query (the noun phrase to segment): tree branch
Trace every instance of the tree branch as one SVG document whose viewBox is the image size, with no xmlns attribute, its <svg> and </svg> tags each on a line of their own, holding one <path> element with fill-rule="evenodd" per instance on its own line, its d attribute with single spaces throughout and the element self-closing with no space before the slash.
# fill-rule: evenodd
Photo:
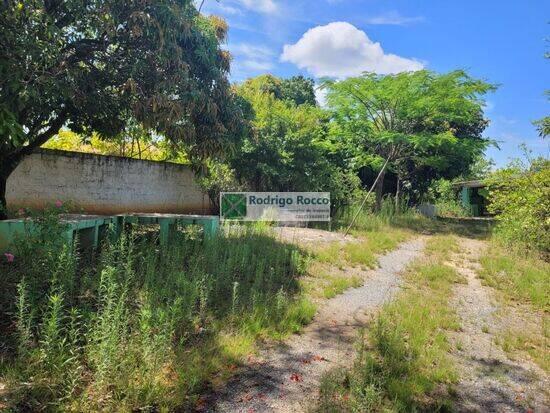
<svg viewBox="0 0 550 413">
<path fill-rule="evenodd" d="M 56 119 L 52 121 L 45 131 L 36 135 L 34 138 L 30 137 L 28 138 L 29 144 L 25 146 L 22 146 L 16 150 L 10 155 L 7 158 L 11 161 L 19 161 L 23 157 L 32 153 L 35 149 L 39 147 L 45 143 L 54 135 L 55 135 L 67 120 L 67 115 L 63 110 Z"/>
</svg>

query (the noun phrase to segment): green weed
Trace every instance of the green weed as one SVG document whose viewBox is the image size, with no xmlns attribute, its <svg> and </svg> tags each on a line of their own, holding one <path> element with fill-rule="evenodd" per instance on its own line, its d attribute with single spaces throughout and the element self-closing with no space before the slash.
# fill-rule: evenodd
<svg viewBox="0 0 550 413">
<path fill-rule="evenodd" d="M 224 229 L 218 237 L 205 239 L 182 233 L 176 235 L 167 248 L 160 248 L 154 232 L 130 228 L 114 243 L 106 242 L 98 255 L 81 255 L 78 250 L 58 241 L 63 232 L 54 218 L 46 217 L 36 233 L 20 241 L 16 248 L 14 266 L 8 268 L 5 286 L 11 293 L 1 295 L 1 309 L 10 322 L 1 325 L 3 354 L 0 366 L 1 381 L 7 384 L 9 407 L 16 410 L 34 410 L 47 405 L 50 410 L 96 411 L 101 410 L 161 410 L 192 409 L 200 392 L 212 379 L 227 377 L 244 358 L 254 352 L 257 339 L 281 339 L 299 330 L 313 318 L 316 308 L 303 295 L 299 280 L 307 268 L 306 254 L 293 246 L 280 243 L 263 227 L 233 227 Z"/>
<path fill-rule="evenodd" d="M 346 290 L 350 288 L 355 288 L 359 287 L 363 284 L 363 280 L 359 276 L 343 277 L 333 276 L 328 278 L 327 284 L 323 286 L 323 297 L 329 299 L 343 293 Z"/>
<path fill-rule="evenodd" d="M 373 269 L 376 265 L 378 255 L 395 248 L 398 244 L 406 239 L 410 235 L 405 231 L 387 228 L 386 229 L 377 231 L 354 231 L 353 234 L 360 241 L 337 244 L 332 244 L 326 247 L 320 248 L 314 254 L 316 259 L 322 262 L 336 265 L 341 268 L 347 266 L 360 266 Z"/>
<path fill-rule="evenodd" d="M 504 351 L 511 354 L 512 357 L 519 352 L 522 353 L 527 353 L 532 360 L 548 373 L 550 370 L 550 355 L 548 345 L 550 338 L 550 327 L 547 318 L 543 318 L 541 329 L 537 331 L 525 328 L 521 330 L 515 329 L 509 329 L 501 333 L 497 336 L 496 343 L 501 346 Z"/>
<path fill-rule="evenodd" d="M 500 290 L 509 300 L 522 301 L 528 300 L 535 308 L 548 311 L 550 306 L 550 264 L 533 254 L 525 251 L 515 251 L 500 244 L 494 239 L 480 260 L 482 267 L 479 275 L 485 284 Z"/>
<path fill-rule="evenodd" d="M 534 324 L 530 325 L 526 323 L 520 328 L 512 327 L 498 334 L 497 339 L 498 344 L 507 352 L 513 355 L 518 353 L 527 355 L 542 368 L 549 372 L 550 368 L 550 361 L 548 349 L 548 340 L 550 336 L 550 326 L 548 314 L 550 306 L 550 264 L 535 253 L 522 248 L 514 249 L 501 243 L 499 239 L 493 238 L 480 260 L 482 267 L 479 275 L 485 285 L 491 286 L 499 291 L 498 297 L 506 303 L 511 301 L 525 304 L 525 310 L 533 314 Z"/>
</svg>

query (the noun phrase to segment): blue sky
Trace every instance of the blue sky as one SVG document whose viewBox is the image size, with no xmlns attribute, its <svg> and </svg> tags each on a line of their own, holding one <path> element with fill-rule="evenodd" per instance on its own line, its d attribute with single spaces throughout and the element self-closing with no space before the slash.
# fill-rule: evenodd
<svg viewBox="0 0 550 413">
<path fill-rule="evenodd" d="M 376 0 L 206 0 L 202 12 L 223 16 L 230 26 L 227 47 L 233 54 L 232 80 L 237 81 L 264 73 L 286 77 L 299 74 L 315 78 L 326 76 L 341 78 L 366 70 L 387 73 L 424 68 L 440 72 L 461 68 L 473 75 L 499 85 L 498 91 L 487 96 L 486 116 L 492 121 L 485 134 L 499 141 L 500 149 L 490 148 L 487 155 L 501 167 L 511 158 L 520 155 L 519 144 L 524 143 L 537 155 L 550 156 L 550 139 L 540 139 L 531 122 L 550 113 L 550 104 L 543 92 L 550 87 L 550 59 L 543 58 L 550 49 L 550 12 L 550 1 L 518 0 L 404 1 Z"/>
</svg>

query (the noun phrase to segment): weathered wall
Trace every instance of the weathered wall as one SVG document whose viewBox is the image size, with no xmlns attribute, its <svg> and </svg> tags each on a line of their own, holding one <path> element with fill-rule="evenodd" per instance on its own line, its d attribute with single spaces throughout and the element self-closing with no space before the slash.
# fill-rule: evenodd
<svg viewBox="0 0 550 413">
<path fill-rule="evenodd" d="M 186 166 L 164 162 L 144 161 L 119 157 L 50 150 L 40 150 L 25 158 L 8 179 L 7 192 L 8 207 L 22 207 L 41 208 L 58 200 L 71 201 L 78 207 L 88 213 L 101 214 L 112 214 L 125 212 L 210 213 L 210 205 L 207 197 L 196 184 L 192 171 Z"/>
</svg>

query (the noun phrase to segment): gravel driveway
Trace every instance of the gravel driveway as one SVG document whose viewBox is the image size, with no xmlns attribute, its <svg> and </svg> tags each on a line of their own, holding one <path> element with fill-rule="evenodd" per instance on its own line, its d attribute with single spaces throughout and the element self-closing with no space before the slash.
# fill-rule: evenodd
<svg viewBox="0 0 550 413">
<path fill-rule="evenodd" d="M 344 293 L 326 302 L 320 309 L 313 322 L 305 328 L 302 334 L 293 336 L 287 341 L 262 350 L 256 358 L 250 359 L 246 367 L 222 388 L 207 398 L 205 411 L 216 412 L 291 412 L 304 411 L 311 407 L 317 397 L 320 378 L 326 371 L 339 365 L 349 365 L 355 358 L 353 343 L 357 337 L 358 330 L 364 323 L 370 314 L 391 298 L 398 289 L 401 282 L 399 275 L 411 261 L 420 256 L 424 247 L 424 238 L 419 238 L 401 244 L 397 249 L 379 258 L 379 269 L 364 271 L 365 282 L 362 287 L 348 290 Z"/>
</svg>

